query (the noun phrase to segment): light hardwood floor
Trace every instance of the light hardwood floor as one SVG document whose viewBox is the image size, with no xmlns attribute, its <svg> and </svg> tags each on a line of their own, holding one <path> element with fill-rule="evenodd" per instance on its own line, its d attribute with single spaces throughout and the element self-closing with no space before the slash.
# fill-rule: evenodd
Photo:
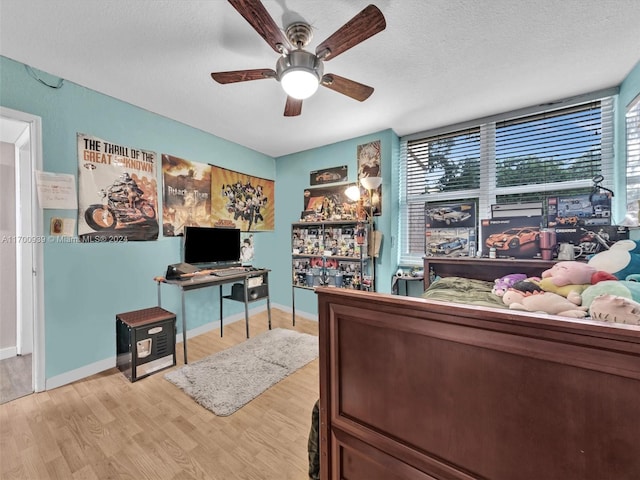
<svg viewBox="0 0 640 480">
<path fill-rule="evenodd" d="M 317 359 L 278 383 L 229 417 L 219 417 L 202 407 L 163 377 L 167 369 L 131 384 L 116 368 L 59 388 L 21 398 L 0 406 L 0 479 L 44 480 L 49 479 L 112 479 L 161 480 L 165 479 L 268 480 L 307 479 L 307 444 L 312 408 L 319 395 L 319 370 Z M 245 340 L 244 320 L 225 326 L 223 339 L 217 330 L 189 339 L 189 358 L 192 362 Z M 292 328 L 291 314 L 272 309 L 273 328 L 280 327 L 318 335 L 318 322 L 298 318 Z M 266 311 L 251 317 L 251 336 L 267 330 Z M 182 364 L 182 344 L 177 344 L 178 367 Z"/>
</svg>

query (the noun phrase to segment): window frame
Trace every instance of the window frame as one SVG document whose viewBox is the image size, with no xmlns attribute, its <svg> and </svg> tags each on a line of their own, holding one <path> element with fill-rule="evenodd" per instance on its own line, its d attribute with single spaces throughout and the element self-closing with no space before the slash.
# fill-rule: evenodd
<svg viewBox="0 0 640 480">
<path fill-rule="evenodd" d="M 600 172 L 605 178 L 605 184 L 612 186 L 614 181 L 614 116 L 615 96 L 618 92 L 617 87 L 547 104 L 534 106 L 519 110 L 405 136 L 400 138 L 399 175 L 399 204 L 398 227 L 399 236 L 398 265 L 421 265 L 424 252 L 419 255 L 411 247 L 416 245 L 418 230 L 424 231 L 424 219 L 419 227 L 409 224 L 410 215 L 409 208 L 417 208 L 417 204 L 422 203 L 422 211 L 426 201 L 444 201 L 475 200 L 478 206 L 478 219 L 490 217 L 491 205 L 497 203 L 496 198 L 506 195 L 556 191 L 588 189 L 593 186 L 592 179 L 574 180 L 554 183 L 501 187 L 496 186 L 495 136 L 496 126 L 499 122 L 508 122 L 523 117 L 547 114 L 572 107 L 577 107 L 595 101 L 602 101 L 603 115 L 605 108 L 609 123 L 605 132 L 603 127 L 601 147 L 607 151 L 602 151 Z M 433 137 L 450 135 L 480 127 L 480 188 L 461 191 L 441 192 L 434 194 L 407 195 L 407 155 L 409 142 Z"/>
</svg>

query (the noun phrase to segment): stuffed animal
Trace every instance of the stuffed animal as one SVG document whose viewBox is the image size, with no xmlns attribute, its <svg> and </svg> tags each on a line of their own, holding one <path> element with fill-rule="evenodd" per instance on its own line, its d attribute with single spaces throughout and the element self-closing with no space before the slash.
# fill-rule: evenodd
<svg viewBox="0 0 640 480">
<path fill-rule="evenodd" d="M 610 280 L 608 281 L 603 281 L 589 287 L 582 292 L 582 305 L 589 308 L 594 300 L 599 296 L 610 295 L 629 299 L 640 303 L 640 282 L 635 281 L 617 280 Z M 630 276 L 630 278 L 635 278 L 635 276 Z"/>
<path fill-rule="evenodd" d="M 537 284 L 541 289 L 547 292 L 555 293 L 569 299 L 573 303 L 577 305 L 581 305 L 581 293 L 592 285 L 590 283 L 574 285 L 572 284 L 558 286 L 553 283 L 553 277 L 545 277 Z"/>
<path fill-rule="evenodd" d="M 529 292 L 531 293 L 544 291 L 539 285 L 541 279 L 538 277 L 530 277 L 526 279 L 515 283 L 511 288 L 523 292 Z"/>
<path fill-rule="evenodd" d="M 640 241 L 630 240 L 620 240 L 612 245 L 609 250 L 603 251 L 596 254 L 588 261 L 588 264 L 596 269 L 610 273 L 620 280 L 625 280 L 629 275 L 640 274 Z"/>
<path fill-rule="evenodd" d="M 640 303 L 624 297 L 606 294 L 597 297 L 593 300 L 589 309 L 590 316 L 595 320 L 636 325 L 640 325 Z"/>
<path fill-rule="evenodd" d="M 494 285 L 492 289 L 492 293 L 498 296 L 502 297 L 507 290 L 507 289 L 512 287 L 515 283 L 527 279 L 527 275 L 523 274 L 509 274 L 494 281 Z"/>
<path fill-rule="evenodd" d="M 540 312 L 575 318 L 583 318 L 587 316 L 587 308 L 582 306 L 577 306 L 566 298 L 551 292 L 544 292 L 524 293 L 510 288 L 503 296 L 503 301 L 510 309 L 527 311 L 532 312 Z"/>
<path fill-rule="evenodd" d="M 592 284 L 592 276 L 597 273 L 598 269 L 586 263 L 577 261 L 560 261 L 553 265 L 550 269 L 546 270 L 542 273 L 542 279 L 551 278 L 550 283 L 558 287 L 569 285 L 577 285 Z"/>
</svg>

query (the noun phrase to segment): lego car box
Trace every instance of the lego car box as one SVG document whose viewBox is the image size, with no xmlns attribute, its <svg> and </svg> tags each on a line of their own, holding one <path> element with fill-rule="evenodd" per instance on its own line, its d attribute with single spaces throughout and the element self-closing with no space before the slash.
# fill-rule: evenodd
<svg viewBox="0 0 640 480">
<path fill-rule="evenodd" d="M 491 248 L 495 248 L 497 258 L 517 258 L 528 259 L 541 258 L 540 239 L 540 229 L 541 217 L 536 215 L 531 217 L 519 217 L 488 219 L 481 219 L 481 241 L 482 255 L 487 257 Z"/>
</svg>

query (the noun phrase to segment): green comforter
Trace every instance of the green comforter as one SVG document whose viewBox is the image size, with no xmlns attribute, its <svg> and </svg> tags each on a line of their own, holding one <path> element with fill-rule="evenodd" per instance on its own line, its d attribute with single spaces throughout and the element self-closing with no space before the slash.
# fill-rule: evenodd
<svg viewBox="0 0 640 480">
<path fill-rule="evenodd" d="M 446 277 L 438 280 L 431 284 L 421 297 L 427 299 L 445 301 L 463 304 L 499 308 L 508 308 L 503 302 L 501 297 L 491 293 L 494 283 L 485 281 L 458 277 Z"/>
</svg>

